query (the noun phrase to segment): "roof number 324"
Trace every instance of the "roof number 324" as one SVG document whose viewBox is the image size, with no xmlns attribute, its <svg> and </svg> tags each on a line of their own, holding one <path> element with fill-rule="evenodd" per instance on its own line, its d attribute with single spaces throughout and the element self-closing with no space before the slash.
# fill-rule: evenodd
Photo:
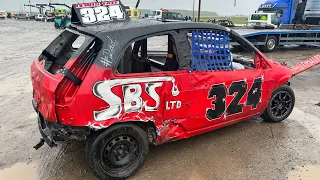
<svg viewBox="0 0 320 180">
<path fill-rule="evenodd" d="M 80 9 L 80 15 L 81 13 L 83 23 L 87 24 L 105 21 L 109 21 L 113 20 L 113 18 L 119 19 L 123 19 L 125 18 L 125 14 L 120 5 L 113 5 L 108 7 L 104 6 L 97 7 L 91 8 L 86 8 Z"/>
</svg>

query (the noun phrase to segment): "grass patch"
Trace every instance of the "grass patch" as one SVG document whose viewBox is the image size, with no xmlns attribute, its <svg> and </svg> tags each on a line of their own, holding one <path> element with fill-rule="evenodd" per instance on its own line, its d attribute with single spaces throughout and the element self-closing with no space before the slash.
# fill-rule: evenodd
<svg viewBox="0 0 320 180">
<path fill-rule="evenodd" d="M 245 24 L 247 23 L 247 19 L 249 18 L 245 17 L 231 17 L 232 22 L 235 24 Z M 209 17 L 201 18 L 200 21 L 205 22 L 206 22 L 210 19 L 212 20 L 214 19 L 219 20 L 223 20 L 227 18 L 222 16 L 216 16 L 218 17 L 213 17 L 207 18 Z"/>
</svg>

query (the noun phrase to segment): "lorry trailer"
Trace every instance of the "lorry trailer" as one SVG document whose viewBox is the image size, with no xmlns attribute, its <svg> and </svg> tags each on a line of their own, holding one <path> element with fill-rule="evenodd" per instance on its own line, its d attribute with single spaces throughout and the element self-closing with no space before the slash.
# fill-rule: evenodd
<svg viewBox="0 0 320 180">
<path fill-rule="evenodd" d="M 270 52 L 275 50 L 277 47 L 282 46 L 288 45 L 313 46 L 320 46 L 320 30 L 299 30 L 277 29 L 270 30 L 266 29 L 261 30 L 253 29 L 247 29 L 237 28 L 239 29 L 234 29 L 236 32 L 240 34 L 255 45 L 257 47 L 262 50 L 266 52 Z M 234 44 L 232 45 L 236 45 L 238 44 Z"/>
</svg>

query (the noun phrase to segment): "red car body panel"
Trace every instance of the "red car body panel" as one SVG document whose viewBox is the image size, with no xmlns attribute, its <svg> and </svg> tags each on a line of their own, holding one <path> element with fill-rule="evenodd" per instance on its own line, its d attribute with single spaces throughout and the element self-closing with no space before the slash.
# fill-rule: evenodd
<svg viewBox="0 0 320 180">
<path fill-rule="evenodd" d="M 44 60 L 35 60 L 31 66 L 31 75 L 34 91 L 34 100 L 36 104 L 36 108 L 45 120 L 71 127 L 83 127 L 95 131 L 107 128 L 116 123 L 133 122 L 147 122 L 152 124 L 156 133 L 155 144 L 160 144 L 165 142 L 187 138 L 245 120 L 259 115 L 264 112 L 275 89 L 286 83 L 292 76 L 319 63 L 319 55 L 310 60 L 312 64 L 295 66 L 291 69 L 279 63 L 268 59 L 258 50 L 254 49 L 254 68 L 226 71 L 193 71 L 185 70 L 119 74 L 114 66 L 102 66 L 110 63 L 108 57 L 118 44 L 108 36 L 106 41 L 110 43 L 102 52 L 102 56 L 98 59 L 108 63 L 102 65 L 97 63 L 90 64 L 87 72 L 83 66 L 75 68 L 83 58 L 81 53 L 67 61 L 65 68 L 74 70 L 73 74 L 82 80 L 81 85 L 77 85 L 61 73 L 51 74 L 44 69 Z"/>
<path fill-rule="evenodd" d="M 31 67 L 34 92 L 34 98 L 38 105 L 38 109 L 46 120 L 53 122 L 59 121 L 61 124 L 72 126 L 85 126 L 96 130 L 106 128 L 115 123 L 134 121 L 153 122 L 157 133 L 157 139 L 156 144 L 160 144 L 172 140 L 178 140 L 206 132 L 232 124 L 261 114 L 267 107 L 271 94 L 275 88 L 292 78 L 290 69 L 275 62 L 257 56 L 258 61 L 266 61 L 266 68 L 248 69 L 233 71 L 191 72 L 185 70 L 170 72 L 144 73 L 124 75 L 114 72 L 110 69 L 102 68 L 94 64 L 90 69 L 87 76 L 83 80 L 83 82 L 76 92 L 76 96 L 70 97 L 67 101 L 55 102 L 58 87 L 64 76 L 60 74 L 52 75 L 44 70 L 42 61 L 35 60 Z M 227 116 L 225 115 L 210 121 L 205 116 L 207 108 L 216 108 L 212 103 L 216 97 L 208 98 L 208 94 L 212 85 L 223 83 L 226 89 L 230 89 L 231 83 L 243 80 L 247 83 L 246 92 L 240 100 L 239 104 L 244 106 L 242 112 Z M 121 99 L 121 111 L 117 117 L 95 120 L 93 112 L 107 109 L 114 105 L 106 103 L 104 100 L 94 95 L 93 88 L 97 82 L 108 82 L 114 80 L 120 82 L 133 79 L 133 81 L 112 87 L 111 92 Z M 125 112 L 124 93 L 122 85 L 133 85 L 140 86 L 142 91 L 140 96 L 143 102 L 143 106 L 141 110 L 130 112 Z M 263 78 L 261 99 L 256 108 L 244 105 L 248 96 L 248 92 L 253 84 L 255 78 Z M 146 107 L 154 107 L 158 103 L 145 91 L 147 82 L 159 83 L 163 84 L 155 89 L 156 94 L 158 94 L 160 99 L 158 109 L 154 111 L 146 111 Z M 226 107 L 228 107 L 235 97 L 237 93 L 226 96 Z M 175 81 L 149 80 L 147 79 L 159 77 L 171 77 Z M 178 89 L 179 95 L 173 97 L 174 85 Z M 70 67 L 75 60 L 71 60 L 66 66 Z"/>
<path fill-rule="evenodd" d="M 47 120 L 53 122 L 57 122 L 55 102 L 55 97 L 54 93 L 58 85 L 64 76 L 61 74 L 52 75 L 44 69 L 44 61 L 40 61 L 36 60 L 32 63 L 31 68 L 31 76 L 33 88 L 33 96 L 36 103 L 38 109 L 45 118 Z"/>
</svg>

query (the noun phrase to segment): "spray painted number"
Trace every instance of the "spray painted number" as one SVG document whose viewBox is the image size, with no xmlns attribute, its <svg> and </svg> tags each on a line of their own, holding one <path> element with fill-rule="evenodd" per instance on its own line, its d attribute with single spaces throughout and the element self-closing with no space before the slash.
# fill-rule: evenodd
<svg viewBox="0 0 320 180">
<path fill-rule="evenodd" d="M 239 104 L 239 103 L 245 94 L 247 90 L 247 82 L 243 81 L 233 82 L 228 90 L 224 84 L 214 85 L 211 88 L 208 95 L 208 99 L 216 98 L 212 101 L 212 105 L 215 107 L 207 109 L 206 116 L 207 120 L 214 120 L 220 118 L 225 114 L 227 116 L 235 114 L 242 112 L 245 105 L 253 107 L 250 109 L 256 109 L 259 102 L 260 102 L 262 93 L 262 88 L 263 78 L 256 78 L 251 88 L 248 93 L 247 100 L 245 104 Z M 226 107 L 226 100 L 227 94 L 234 97 L 232 101 L 228 107 Z"/>
<path fill-rule="evenodd" d="M 88 24 L 105 21 L 109 21 L 113 19 L 113 18 L 118 19 L 124 19 L 125 17 L 125 15 L 120 5 L 107 6 L 109 7 L 103 6 L 91 8 L 86 8 L 80 9 L 80 13 L 82 17 L 82 21 L 84 24 Z"/>
</svg>

